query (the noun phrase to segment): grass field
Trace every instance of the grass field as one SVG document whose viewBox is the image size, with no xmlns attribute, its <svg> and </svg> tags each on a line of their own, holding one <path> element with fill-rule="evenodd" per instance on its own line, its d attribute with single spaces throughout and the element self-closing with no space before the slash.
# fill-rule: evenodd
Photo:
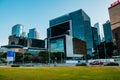
<svg viewBox="0 0 120 80">
<path fill-rule="evenodd" d="M 120 67 L 36 67 L 32 68 L 32 67 L 30 68 L 0 68 L 0 80 L 120 80 Z"/>
</svg>

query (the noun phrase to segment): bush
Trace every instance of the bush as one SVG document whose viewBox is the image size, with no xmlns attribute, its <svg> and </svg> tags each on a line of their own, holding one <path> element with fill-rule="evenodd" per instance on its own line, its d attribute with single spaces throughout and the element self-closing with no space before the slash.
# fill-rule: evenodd
<svg viewBox="0 0 120 80">
<path fill-rule="evenodd" d="M 87 66 L 87 64 L 86 63 L 82 63 L 80 64 L 76 64 L 76 66 Z"/>
<path fill-rule="evenodd" d="M 111 62 L 109 63 L 108 63 L 104 66 L 119 66 L 119 64 L 118 63 Z"/>
<path fill-rule="evenodd" d="M 14 64 L 12 65 L 10 66 L 12 67 L 20 67 L 20 65 Z"/>
</svg>

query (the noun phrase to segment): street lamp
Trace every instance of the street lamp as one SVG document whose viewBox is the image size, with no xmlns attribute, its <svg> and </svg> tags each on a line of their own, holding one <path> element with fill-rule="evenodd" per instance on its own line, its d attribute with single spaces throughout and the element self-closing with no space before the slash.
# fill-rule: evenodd
<svg viewBox="0 0 120 80">
<path fill-rule="evenodd" d="M 50 47 L 51 49 L 50 42 L 50 38 L 48 38 L 48 51 L 49 63 L 50 65 L 50 50 L 51 52 Z"/>
</svg>

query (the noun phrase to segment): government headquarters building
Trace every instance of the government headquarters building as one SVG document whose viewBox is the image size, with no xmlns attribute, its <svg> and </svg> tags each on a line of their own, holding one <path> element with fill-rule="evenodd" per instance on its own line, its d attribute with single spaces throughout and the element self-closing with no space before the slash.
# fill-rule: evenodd
<svg viewBox="0 0 120 80">
<path fill-rule="evenodd" d="M 48 47 L 50 51 L 51 52 L 62 52 L 64 53 L 66 58 L 81 57 L 86 54 L 92 54 L 93 43 L 92 40 L 92 34 L 90 18 L 82 9 L 75 11 L 65 15 L 59 17 L 54 19 L 50 20 L 49 24 L 50 26 L 47 30 L 48 43 Z"/>
</svg>

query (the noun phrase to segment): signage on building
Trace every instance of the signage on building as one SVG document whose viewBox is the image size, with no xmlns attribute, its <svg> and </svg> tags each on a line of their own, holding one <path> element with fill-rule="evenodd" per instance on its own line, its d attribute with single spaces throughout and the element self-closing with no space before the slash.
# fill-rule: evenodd
<svg viewBox="0 0 120 80">
<path fill-rule="evenodd" d="M 15 52 L 12 51 L 8 51 L 7 54 L 7 60 L 8 62 L 13 61 L 15 61 Z"/>
<path fill-rule="evenodd" d="M 111 8 L 112 7 L 120 3 L 120 0 L 118 0 L 110 4 Z"/>
</svg>

